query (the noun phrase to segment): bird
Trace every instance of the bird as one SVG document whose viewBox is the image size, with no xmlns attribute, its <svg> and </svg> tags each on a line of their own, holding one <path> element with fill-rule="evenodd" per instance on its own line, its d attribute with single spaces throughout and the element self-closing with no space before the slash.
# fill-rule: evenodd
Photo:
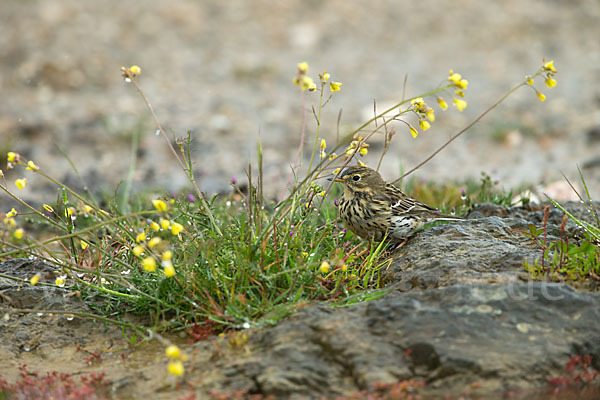
<svg viewBox="0 0 600 400">
<path fill-rule="evenodd" d="M 333 181 L 343 184 L 343 194 L 338 200 L 339 214 L 347 229 L 364 239 L 368 241 L 374 240 L 380 242 L 385 238 L 389 242 L 394 243 L 399 247 L 406 243 L 407 239 L 418 229 L 431 222 L 438 220 L 461 220 L 462 218 L 447 215 L 439 214 L 438 210 L 412 198 L 393 185 L 385 181 L 377 171 L 365 166 L 351 166 L 343 170 Z"/>
</svg>

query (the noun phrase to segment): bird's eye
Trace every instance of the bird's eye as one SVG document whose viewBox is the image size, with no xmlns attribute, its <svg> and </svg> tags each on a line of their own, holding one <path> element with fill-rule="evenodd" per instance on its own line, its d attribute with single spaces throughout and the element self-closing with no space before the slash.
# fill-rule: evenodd
<svg viewBox="0 0 600 400">
<path fill-rule="evenodd" d="M 355 175 L 351 178 L 355 181 L 359 181 L 360 179 L 360 175 Z"/>
</svg>

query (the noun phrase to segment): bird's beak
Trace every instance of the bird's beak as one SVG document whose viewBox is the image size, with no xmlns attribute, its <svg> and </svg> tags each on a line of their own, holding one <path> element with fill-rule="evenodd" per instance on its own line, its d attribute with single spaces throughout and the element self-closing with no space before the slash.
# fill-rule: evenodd
<svg viewBox="0 0 600 400">
<path fill-rule="evenodd" d="M 345 181 L 341 178 L 338 177 L 334 179 L 332 178 L 329 179 L 332 180 L 335 182 L 339 182 L 343 183 Z"/>
</svg>

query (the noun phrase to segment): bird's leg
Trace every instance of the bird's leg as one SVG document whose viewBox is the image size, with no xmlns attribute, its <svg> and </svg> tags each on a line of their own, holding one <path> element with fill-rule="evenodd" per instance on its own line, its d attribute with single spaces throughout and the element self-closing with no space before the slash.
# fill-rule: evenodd
<svg viewBox="0 0 600 400">
<path fill-rule="evenodd" d="M 393 246 L 391 250 L 396 250 L 402 247 L 407 243 L 408 239 L 405 237 L 403 240 L 397 243 Z"/>
<path fill-rule="evenodd" d="M 364 255 L 364 254 L 369 252 L 369 248 L 365 249 L 359 253 L 358 253 L 356 257 L 359 258 Z"/>
<path fill-rule="evenodd" d="M 346 261 L 349 257 L 351 255 L 362 245 L 360 244 L 358 244 L 348 252 L 347 251 L 345 258 L 344 256 L 344 261 Z"/>
</svg>

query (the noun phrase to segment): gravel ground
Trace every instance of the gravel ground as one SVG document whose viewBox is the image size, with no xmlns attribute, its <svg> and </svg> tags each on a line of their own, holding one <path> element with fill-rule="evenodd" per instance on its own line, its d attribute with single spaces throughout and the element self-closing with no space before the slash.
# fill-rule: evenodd
<svg viewBox="0 0 600 400">
<path fill-rule="evenodd" d="M 322 133 L 329 143 L 335 142 L 337 113 L 343 108 L 342 132 L 351 130 L 371 115 L 374 98 L 382 106 L 401 98 L 404 76 L 408 74 L 407 95 L 415 95 L 438 85 L 453 67 L 471 82 L 467 92 L 468 107 L 462 114 L 454 110 L 439 112 L 433 128 L 414 140 L 400 124 L 382 173 L 389 181 L 399 175 L 399 169 L 412 167 L 539 65 L 543 56 L 556 61 L 558 85 L 552 91 L 538 83 L 549 99 L 541 104 L 532 90 L 522 90 L 414 175 L 430 180 L 477 178 L 483 169 L 508 188 L 523 183 L 546 184 L 561 180 L 561 171 L 576 181 L 576 165 L 597 160 L 600 138 L 592 129 L 600 129 L 600 40 L 600 4 L 597 0 L 484 2 L 472 0 L 440 1 L 360 1 L 356 0 L 314 1 L 148 1 L 3 0 L 0 12 L 3 33 L 0 37 L 0 152 L 15 150 L 32 159 L 46 171 L 71 185 L 79 182 L 63 153 L 68 155 L 90 189 L 111 190 L 126 177 L 131 157 L 131 134 L 136 130 L 141 133 L 135 176 L 136 190 L 152 185 L 159 191 L 179 189 L 186 181 L 160 137 L 154 135 L 156 128 L 134 88 L 122 81 L 119 67 L 137 64 L 144 70 L 139 80 L 164 125 L 178 137 L 193 132 L 196 166 L 202 189 L 213 193 L 225 189 L 231 176 L 242 177 L 249 160 L 255 161 L 259 135 L 265 149 L 265 169 L 270 193 L 280 193 L 297 150 L 302 124 L 302 98 L 291 82 L 298 61 L 309 61 L 312 76 L 326 68 L 343 86 L 325 110 Z M 23 196 L 36 201 L 56 192 L 53 186 L 32 179 Z M 596 198 L 599 193 L 600 167 L 584 170 Z M 307 140 L 314 138 L 315 124 L 308 110 Z M 368 160 L 374 166 L 378 156 L 375 145 Z M 313 93 L 306 96 L 307 107 L 318 100 Z M 11 181 L 23 174 L 22 170 L 6 174 Z"/>
</svg>

